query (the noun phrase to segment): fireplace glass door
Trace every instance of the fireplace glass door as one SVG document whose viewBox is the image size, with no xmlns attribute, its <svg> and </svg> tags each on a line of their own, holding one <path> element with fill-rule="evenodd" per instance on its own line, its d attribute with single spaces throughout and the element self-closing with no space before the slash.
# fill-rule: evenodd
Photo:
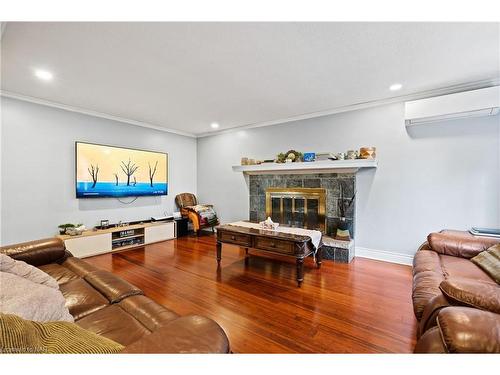
<svg viewBox="0 0 500 375">
<path fill-rule="evenodd" d="M 325 201 L 326 193 L 325 189 L 309 188 L 270 188 L 266 190 L 266 216 L 269 216 L 275 222 L 288 226 L 319 230 L 325 232 L 325 213 L 326 203 Z"/>
</svg>

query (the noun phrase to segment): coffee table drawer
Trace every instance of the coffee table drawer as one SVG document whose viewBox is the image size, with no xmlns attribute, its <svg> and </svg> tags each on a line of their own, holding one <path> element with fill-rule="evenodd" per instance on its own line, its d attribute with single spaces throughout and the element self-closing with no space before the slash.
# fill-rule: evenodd
<svg viewBox="0 0 500 375">
<path fill-rule="evenodd" d="M 250 247 L 251 245 L 251 238 L 249 235 L 234 233 L 223 233 L 225 232 L 221 233 L 221 240 L 222 242 L 238 244 L 238 245 Z"/>
<path fill-rule="evenodd" d="M 255 237 L 255 243 L 254 248 L 272 251 L 287 254 L 294 254 L 294 244 L 290 242 L 285 241 L 277 240 L 271 238 Z"/>
</svg>

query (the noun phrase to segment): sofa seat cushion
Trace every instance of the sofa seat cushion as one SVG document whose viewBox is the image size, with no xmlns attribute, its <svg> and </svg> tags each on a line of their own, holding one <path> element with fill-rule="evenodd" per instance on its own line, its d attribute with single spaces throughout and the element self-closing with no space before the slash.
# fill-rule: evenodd
<svg viewBox="0 0 500 375">
<path fill-rule="evenodd" d="M 56 263 L 46 264 L 48 265 L 39 266 L 38 268 L 49 275 L 56 280 L 59 285 L 66 283 L 70 281 L 80 279 L 80 276 L 75 273 L 67 268 L 63 266 Z"/>
<path fill-rule="evenodd" d="M 449 353 L 500 353 L 500 315 L 491 312 L 479 310 L 474 308 L 453 306 L 441 310 L 437 319 L 438 326 L 441 332 L 441 337 Z"/>
<path fill-rule="evenodd" d="M 66 305 L 74 319 L 78 320 L 88 315 L 109 305 L 109 301 L 83 279 L 79 279 L 70 281 L 61 285 L 60 289 L 66 301 Z"/>
<path fill-rule="evenodd" d="M 125 311 L 131 315 L 147 328 L 151 331 L 156 330 L 159 326 L 178 318 L 178 315 L 158 304 L 149 298 L 142 295 L 137 295 L 126 298 L 119 303 L 119 306 Z"/>
<path fill-rule="evenodd" d="M 468 259 L 445 255 L 440 255 L 440 259 L 443 272 L 446 278 L 452 277 L 455 278 L 465 278 L 495 283 L 483 270 Z"/>
<path fill-rule="evenodd" d="M 112 274 L 112 273 L 103 270 L 99 270 L 86 275 L 84 279 L 107 298 L 110 303 L 117 303 L 125 298 L 130 296 L 143 294 L 142 290 L 131 284 L 125 280 Z"/>
<path fill-rule="evenodd" d="M 215 322 L 209 318 L 193 315 L 179 318 L 161 327 L 153 333 L 142 338 L 126 348 L 122 353 L 230 353 L 230 348 L 228 339 L 222 328 Z"/>
<path fill-rule="evenodd" d="M 147 328 L 131 315 L 117 305 L 110 305 L 75 322 L 80 326 L 99 335 L 101 335 L 126 346 L 138 340 L 150 332 Z M 169 340 L 168 336 L 162 338 Z"/>
</svg>

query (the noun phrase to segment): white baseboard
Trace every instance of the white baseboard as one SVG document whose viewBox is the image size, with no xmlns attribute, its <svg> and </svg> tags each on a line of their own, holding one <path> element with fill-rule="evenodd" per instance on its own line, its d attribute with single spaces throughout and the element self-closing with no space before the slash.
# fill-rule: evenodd
<svg viewBox="0 0 500 375">
<path fill-rule="evenodd" d="M 413 259 L 413 255 L 404 254 L 391 252 L 382 250 L 378 250 L 361 247 L 356 246 L 355 251 L 355 256 L 360 257 L 395 263 L 407 265 L 412 265 Z"/>
</svg>

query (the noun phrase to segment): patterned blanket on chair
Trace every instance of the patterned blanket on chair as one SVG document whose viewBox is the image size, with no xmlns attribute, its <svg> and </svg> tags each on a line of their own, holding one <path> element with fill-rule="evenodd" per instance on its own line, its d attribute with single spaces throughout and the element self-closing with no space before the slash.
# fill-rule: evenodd
<svg viewBox="0 0 500 375">
<path fill-rule="evenodd" d="M 208 205 L 195 205 L 197 206 L 193 206 L 185 207 L 194 211 L 199 215 L 200 219 L 200 224 L 204 226 L 206 225 L 209 226 L 217 225 L 218 221 L 217 215 L 212 206 Z"/>
</svg>

